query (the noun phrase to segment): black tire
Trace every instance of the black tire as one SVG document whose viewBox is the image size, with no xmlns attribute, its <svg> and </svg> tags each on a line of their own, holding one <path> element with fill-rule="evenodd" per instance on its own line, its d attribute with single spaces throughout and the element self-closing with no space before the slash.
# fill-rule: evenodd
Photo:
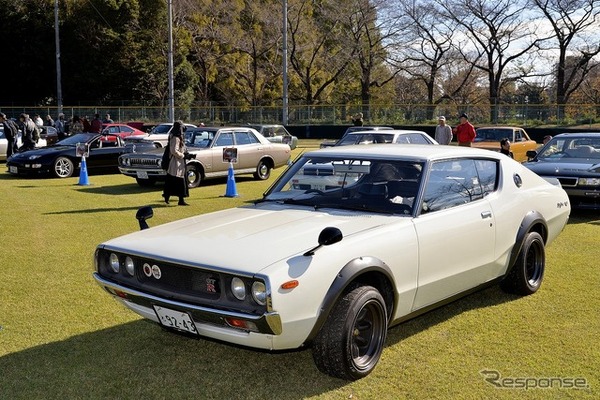
<svg viewBox="0 0 600 400">
<path fill-rule="evenodd" d="M 267 162 L 265 160 L 261 160 L 258 164 L 256 168 L 256 172 L 254 174 L 255 179 L 260 180 L 265 180 L 269 178 L 270 177 L 271 169 L 271 165 Z"/>
<path fill-rule="evenodd" d="M 136 178 L 136 182 L 137 182 L 139 186 L 144 187 L 151 187 L 155 184 L 156 180 L 151 178 L 147 179 Z"/>
<path fill-rule="evenodd" d="M 312 353 L 314 362 L 320 371 L 332 376 L 348 380 L 354 380 L 362 378 L 369 374 L 376 366 L 381 355 L 387 334 L 388 320 L 387 312 L 384 300 L 378 290 L 370 286 L 353 287 L 339 299 L 313 343 Z"/>
<path fill-rule="evenodd" d="M 186 172 L 187 176 L 188 188 L 194 188 L 199 187 L 202 181 L 202 174 L 199 167 L 196 165 L 190 164 L 186 166 Z"/>
<path fill-rule="evenodd" d="M 536 292 L 540 287 L 542 283 L 545 267 L 545 248 L 544 241 L 540 234 L 536 232 L 529 232 L 525 237 L 522 248 L 513 267 L 500 284 L 502 289 L 507 292 L 520 295 L 530 295 Z"/>
<path fill-rule="evenodd" d="M 73 161 L 66 157 L 58 157 L 53 164 L 53 172 L 56 177 L 61 178 L 67 178 L 73 176 L 75 168 Z"/>
</svg>

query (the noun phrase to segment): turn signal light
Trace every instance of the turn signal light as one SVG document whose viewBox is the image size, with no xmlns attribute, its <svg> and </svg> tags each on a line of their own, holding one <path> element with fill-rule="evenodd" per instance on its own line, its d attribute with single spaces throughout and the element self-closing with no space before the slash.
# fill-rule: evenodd
<svg viewBox="0 0 600 400">
<path fill-rule="evenodd" d="M 293 280 L 286 282 L 281 285 L 281 288 L 287 290 L 297 288 L 295 287 L 299 286 L 299 282 L 296 280 Z"/>
</svg>

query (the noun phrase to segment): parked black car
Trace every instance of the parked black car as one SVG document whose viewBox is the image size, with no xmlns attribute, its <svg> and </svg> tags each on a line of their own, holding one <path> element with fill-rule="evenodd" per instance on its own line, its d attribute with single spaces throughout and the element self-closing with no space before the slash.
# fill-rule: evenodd
<svg viewBox="0 0 600 400">
<path fill-rule="evenodd" d="M 117 160 L 120 155 L 132 150 L 132 146 L 126 148 L 124 142 L 119 136 L 111 134 L 81 133 L 66 138 L 53 145 L 42 148 L 21 152 L 12 155 L 7 161 L 9 172 L 14 175 L 25 174 L 48 174 L 60 178 L 72 177 L 80 169 L 82 157 L 78 154 L 77 148 L 89 150 L 86 159 L 86 164 L 88 172 L 119 172 Z"/>
<path fill-rule="evenodd" d="M 600 133 L 568 133 L 557 135 L 538 151 L 528 151 L 527 156 L 533 160 L 524 164 L 528 168 L 544 178 L 554 178 L 558 180 L 569 196 L 572 208 L 600 209 Z"/>
</svg>

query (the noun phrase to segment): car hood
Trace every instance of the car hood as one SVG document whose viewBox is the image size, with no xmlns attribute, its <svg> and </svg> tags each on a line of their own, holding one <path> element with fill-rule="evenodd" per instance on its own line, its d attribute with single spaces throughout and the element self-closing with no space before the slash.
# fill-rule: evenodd
<svg viewBox="0 0 600 400">
<path fill-rule="evenodd" d="M 593 163 L 582 159 L 583 162 L 571 162 L 567 160 L 562 161 L 560 160 L 554 160 L 551 162 L 540 161 L 534 162 L 529 162 L 522 164 L 539 175 L 548 176 L 555 176 L 576 175 L 578 176 L 582 174 L 596 174 L 600 173 L 600 163 Z"/>
<path fill-rule="evenodd" d="M 75 150 L 75 146 L 53 145 L 54 146 L 49 146 L 38 149 L 30 150 L 24 152 L 16 153 L 13 156 L 14 159 L 24 158 L 28 158 L 31 156 L 39 156 L 50 155 L 56 153 L 60 153 L 69 150 Z"/>
<path fill-rule="evenodd" d="M 319 233 L 326 227 L 332 226 L 340 229 L 345 238 L 391 222 L 410 223 L 411 218 L 370 213 L 361 213 L 330 209 L 316 211 L 309 207 L 292 207 L 269 203 L 261 203 L 257 205 L 230 209 L 180 220 L 130 234 L 105 242 L 104 245 L 112 249 L 153 257 L 158 257 L 169 261 L 193 263 L 253 274 L 276 262 L 305 252 L 318 245 Z"/>
</svg>

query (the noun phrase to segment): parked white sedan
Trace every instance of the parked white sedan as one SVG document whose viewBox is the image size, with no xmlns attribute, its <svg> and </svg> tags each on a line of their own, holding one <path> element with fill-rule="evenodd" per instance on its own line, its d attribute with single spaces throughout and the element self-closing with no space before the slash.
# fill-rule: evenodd
<svg viewBox="0 0 600 400">
<path fill-rule="evenodd" d="M 545 249 L 560 233 L 568 220 L 571 205 L 565 191 L 558 185 L 552 185 L 518 163 L 496 152 L 452 146 L 398 145 L 333 147 L 304 153 L 256 204 L 193 217 L 146 229 L 153 209 L 146 207 L 138 210 L 141 231 L 101 243 L 95 252 L 95 279 L 103 288 L 131 310 L 169 329 L 261 349 L 294 349 L 312 345 L 315 364 L 324 373 L 351 380 L 366 376 L 375 368 L 382 352 L 388 328 L 481 287 L 499 282 L 504 290 L 526 296 L 540 289 L 546 264 Z M 300 187 L 293 181 L 312 165 L 331 165 L 337 184 L 318 189 Z"/>
</svg>

